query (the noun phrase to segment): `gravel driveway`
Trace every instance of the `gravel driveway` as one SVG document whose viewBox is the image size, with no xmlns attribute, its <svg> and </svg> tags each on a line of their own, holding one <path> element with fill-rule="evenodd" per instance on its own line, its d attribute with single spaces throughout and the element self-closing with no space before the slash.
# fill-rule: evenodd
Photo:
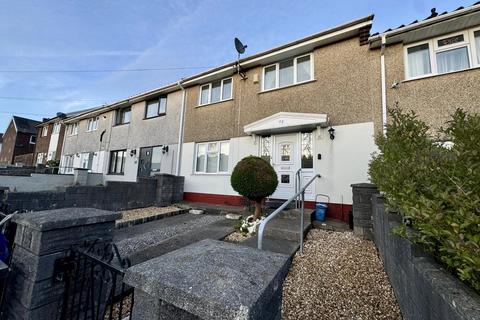
<svg viewBox="0 0 480 320">
<path fill-rule="evenodd" d="M 315 229 L 309 232 L 304 248 L 303 254 L 297 253 L 294 258 L 290 271 L 284 283 L 282 313 L 282 319 L 363 319 L 402 319 L 397 303 L 380 259 L 372 242 L 355 238 L 351 232 L 331 232 Z"/>
</svg>

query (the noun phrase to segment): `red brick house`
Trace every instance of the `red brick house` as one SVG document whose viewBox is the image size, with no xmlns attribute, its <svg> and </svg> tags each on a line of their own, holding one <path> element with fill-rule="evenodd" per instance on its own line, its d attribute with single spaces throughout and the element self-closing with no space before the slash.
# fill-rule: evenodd
<svg viewBox="0 0 480 320">
<path fill-rule="evenodd" d="M 36 126 L 41 122 L 16 116 L 13 116 L 9 125 L 3 136 L 3 141 L 0 153 L 0 165 L 9 165 L 14 164 L 14 160 L 16 156 L 34 153 L 37 134 L 37 130 Z M 33 163 L 23 163 L 26 165 L 33 165 Z"/>
</svg>

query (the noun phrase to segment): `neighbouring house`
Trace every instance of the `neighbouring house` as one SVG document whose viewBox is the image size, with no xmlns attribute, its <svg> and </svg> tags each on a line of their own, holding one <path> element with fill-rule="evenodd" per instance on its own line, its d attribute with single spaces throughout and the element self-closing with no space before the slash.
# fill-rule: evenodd
<svg viewBox="0 0 480 320">
<path fill-rule="evenodd" d="M 457 107 L 469 112 L 480 112 L 480 3 L 469 7 L 461 7 L 451 12 L 437 13 L 434 8 L 426 19 L 373 35 L 369 39 L 370 48 L 378 55 L 378 62 L 376 68 L 377 73 L 383 75 L 383 97 L 382 102 L 384 119 L 386 117 L 386 107 L 398 103 L 401 108 L 408 110 L 414 110 L 422 120 L 435 128 L 441 127 Z"/>
<path fill-rule="evenodd" d="M 86 168 L 91 172 L 104 174 L 104 181 L 136 181 L 138 177 L 149 177 L 156 173 L 164 173 L 175 174 L 182 95 L 176 84 L 134 96 L 122 101 L 70 118 L 65 121 L 67 125 L 61 164 L 61 172 L 68 173 L 70 169 L 75 167 Z"/>
<path fill-rule="evenodd" d="M 0 133 L 0 151 L 1 153 L 3 142 L 3 133 Z"/>
<path fill-rule="evenodd" d="M 46 162 L 51 160 L 60 161 L 62 152 L 66 125 L 65 127 L 64 121 L 71 117 L 77 116 L 93 109 L 88 109 L 67 113 L 58 112 L 56 117 L 42 120 L 44 121 L 37 126 L 37 140 L 35 150 L 35 164 L 46 164 Z"/>
<path fill-rule="evenodd" d="M 15 164 L 15 157 L 20 156 L 24 159 L 29 159 L 26 161 L 22 160 L 22 163 L 17 163 L 24 165 L 33 165 L 33 152 L 34 154 L 37 135 L 37 130 L 36 126 L 41 122 L 35 120 L 14 116 L 13 116 L 3 136 L 3 141 L 2 148 L 0 152 L 0 165 L 10 165 Z M 25 156 L 28 154 L 32 154 L 32 156 Z"/>
</svg>

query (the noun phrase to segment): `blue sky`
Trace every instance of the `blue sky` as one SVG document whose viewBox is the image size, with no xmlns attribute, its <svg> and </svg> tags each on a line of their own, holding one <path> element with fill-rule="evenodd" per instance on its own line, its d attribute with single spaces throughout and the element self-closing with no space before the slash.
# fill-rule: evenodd
<svg viewBox="0 0 480 320">
<path fill-rule="evenodd" d="M 375 13 L 373 32 L 381 31 L 427 17 L 432 7 L 436 7 L 438 12 L 451 11 L 458 7 L 471 5 L 474 1 L 384 0 L 312 1 L 270 0 L 242 1 L 219 0 L 105 1 L 75 1 L 71 0 L 27 1 L 0 0 L 0 132 L 5 131 L 12 114 L 38 119 L 54 116 L 58 111 L 66 112 L 95 106 L 110 102 L 175 81 L 181 78 L 236 59 L 236 53 L 233 46 L 233 38 L 238 37 L 248 45 L 247 54 L 252 54 L 370 14 Z M 41 70 L 108 70 L 148 68 L 175 68 L 193 67 L 189 69 L 177 69 L 143 72 L 125 72 L 25 73 L 4 71 Z"/>
</svg>

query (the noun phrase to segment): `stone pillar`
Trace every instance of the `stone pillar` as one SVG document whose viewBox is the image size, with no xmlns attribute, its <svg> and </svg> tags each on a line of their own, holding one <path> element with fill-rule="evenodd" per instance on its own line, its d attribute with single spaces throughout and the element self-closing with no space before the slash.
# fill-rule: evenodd
<svg viewBox="0 0 480 320">
<path fill-rule="evenodd" d="M 161 207 L 170 205 L 173 201 L 174 185 L 175 179 L 175 175 L 165 174 L 157 174 L 153 177 L 157 180 L 155 205 Z"/>
<path fill-rule="evenodd" d="M 290 256 L 214 240 L 207 239 L 129 268 L 123 281 L 135 288 L 135 301 L 133 313 L 133 320 L 147 319 L 152 320 L 185 320 L 212 319 L 225 320 L 234 319 L 241 320 L 280 319 L 283 282 L 290 266 Z"/>
<path fill-rule="evenodd" d="M 378 193 L 378 189 L 374 184 L 366 183 L 360 183 L 356 184 L 352 184 L 353 202 L 353 214 L 354 234 L 364 239 L 373 240 L 373 231 L 372 208 L 372 204 L 371 200 L 373 195 Z"/>
<path fill-rule="evenodd" d="M 15 238 L 15 248 L 13 254 L 6 296 L 6 319 L 14 319 L 49 320 L 58 318 L 62 308 L 64 289 L 64 282 L 56 280 L 54 276 L 54 266 L 57 259 L 65 257 L 69 249 L 86 241 L 97 240 L 101 242 L 111 242 L 116 218 L 120 217 L 119 213 L 88 208 L 67 208 L 63 209 L 26 213 L 15 216 L 13 221 L 17 224 L 17 232 Z"/>
<path fill-rule="evenodd" d="M 79 168 L 75 168 L 74 171 L 74 185 L 83 185 L 81 186 L 87 185 L 88 175 L 88 169 Z"/>
</svg>

